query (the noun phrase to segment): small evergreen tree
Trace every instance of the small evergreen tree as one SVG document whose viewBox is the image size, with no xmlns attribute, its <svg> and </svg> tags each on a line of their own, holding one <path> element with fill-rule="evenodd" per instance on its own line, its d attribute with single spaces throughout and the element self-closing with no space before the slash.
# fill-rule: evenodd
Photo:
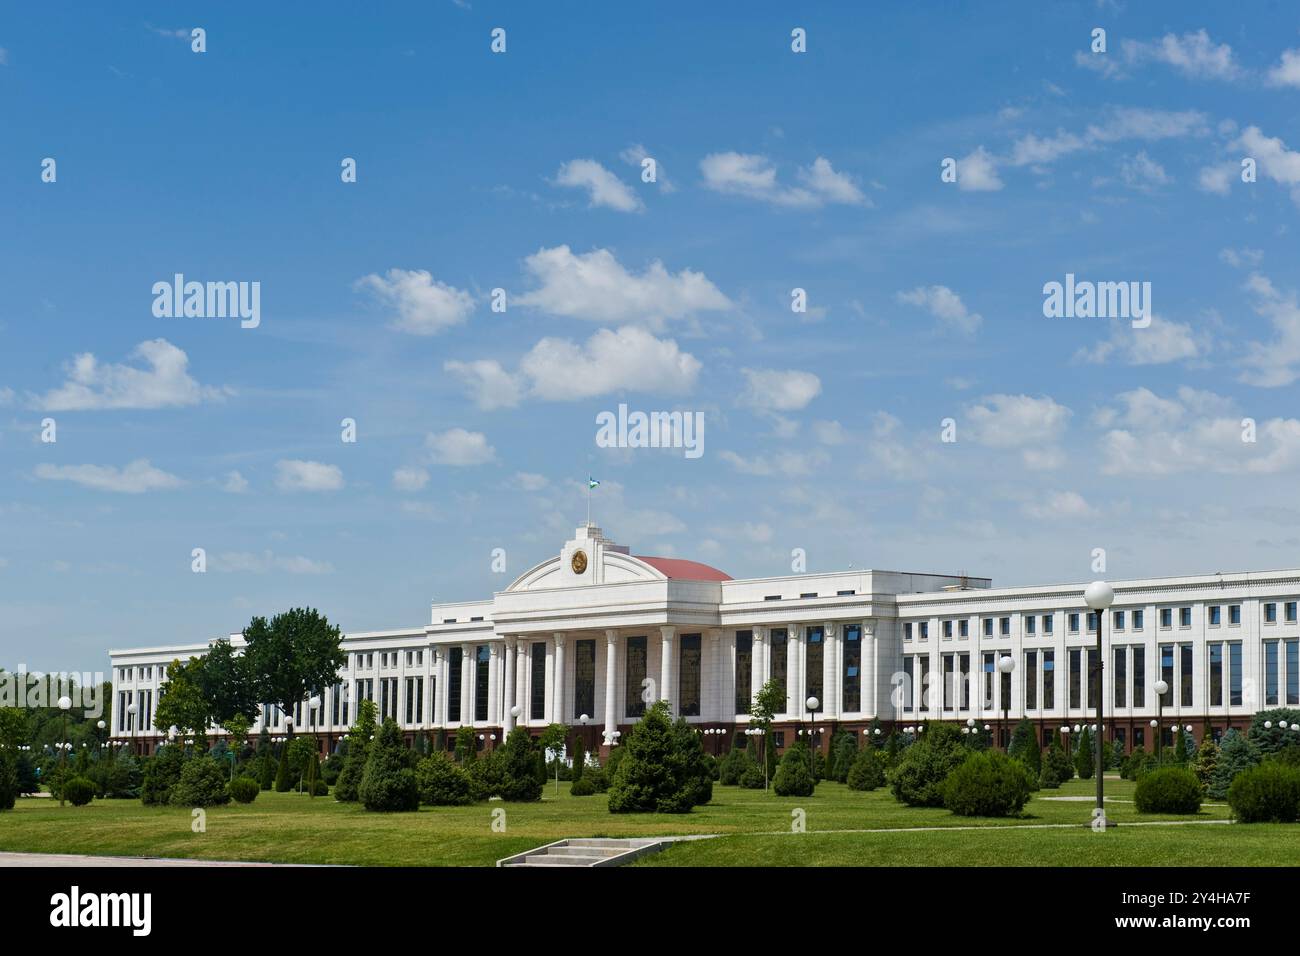
<svg viewBox="0 0 1300 956">
<path fill-rule="evenodd" d="M 1255 766 L 1260 762 L 1260 752 L 1254 742 L 1234 728 L 1229 730 L 1224 736 L 1219 746 L 1219 753 L 1214 770 L 1211 775 L 1208 796 L 1215 799 L 1225 799 L 1232 781 L 1238 774 Z"/>
<path fill-rule="evenodd" d="M 609 812 L 652 812 L 685 813 L 711 799 L 713 780 L 704 757 L 700 736 L 683 718 L 671 722 L 666 702 L 658 701 L 651 705 L 617 750 L 625 751 L 619 760 L 609 791 Z"/>
<path fill-rule="evenodd" d="M 373 700 L 362 700 L 358 706 L 356 722 L 349 732 L 346 742 L 346 753 L 342 767 L 334 788 L 334 798 L 341 802 L 357 802 L 360 798 L 359 792 L 376 726 L 375 722 L 377 709 Z"/>
<path fill-rule="evenodd" d="M 856 791 L 870 791 L 883 786 L 885 782 L 885 758 L 879 750 L 872 746 L 866 746 L 858 753 L 848 773 L 846 781 L 849 788 Z"/>
<path fill-rule="evenodd" d="M 421 803 L 437 806 L 464 805 L 471 803 L 469 775 L 448 756 L 445 750 L 438 750 L 421 760 L 416 769 L 417 787 Z"/>
<path fill-rule="evenodd" d="M 1022 719 L 1015 728 L 1008 750 L 1008 754 L 1022 763 L 1035 780 L 1041 774 L 1042 760 L 1036 732 L 1032 723 L 1027 719 Z"/>
<path fill-rule="evenodd" d="M 477 742 L 472 727 L 463 726 L 457 729 L 454 746 L 455 760 L 463 766 L 473 762 L 477 759 Z"/>
<path fill-rule="evenodd" d="M 288 791 L 292 788 L 293 782 L 290 766 L 289 754 L 291 741 L 286 741 L 281 747 L 275 779 L 274 788 L 276 792 L 283 793 Z"/>
<path fill-rule="evenodd" d="M 1174 761 L 1177 766 L 1182 767 L 1186 767 L 1189 760 L 1188 736 L 1184 728 L 1179 727 L 1176 734 L 1174 753 Z"/>
<path fill-rule="evenodd" d="M 581 779 L 586 765 L 586 753 L 583 739 L 580 734 L 575 734 L 572 752 L 572 778 L 575 783 Z"/>
<path fill-rule="evenodd" d="M 1219 747 L 1210 737 L 1206 737 L 1199 748 L 1195 759 L 1192 768 L 1204 793 L 1209 791 L 1219 757 Z"/>
<path fill-rule="evenodd" d="M 414 771 L 409 765 L 401 731 L 393 718 L 386 718 L 368 753 L 366 765 L 359 789 L 360 800 L 367 810 L 385 812 L 418 810 L 419 794 Z"/>
<path fill-rule="evenodd" d="M 1091 779 L 1095 772 L 1095 755 L 1093 749 L 1090 728 L 1085 726 L 1082 731 L 1079 741 L 1074 753 L 1074 767 L 1080 779 L 1084 780 Z"/>
<path fill-rule="evenodd" d="M 828 771 L 829 778 L 842 783 L 846 782 L 850 771 L 859 753 L 857 735 L 850 732 L 843 732 L 833 739 L 832 746 L 832 751 L 834 758 L 833 773 Z M 869 737 L 867 737 L 868 746 L 872 745 Z"/>
<path fill-rule="evenodd" d="M 809 796 L 814 793 L 816 781 L 812 770 L 808 745 L 803 737 L 799 737 L 783 754 L 773 780 L 773 790 L 779 796 Z"/>
<path fill-rule="evenodd" d="M 504 747 L 504 770 L 505 778 L 501 795 L 504 800 L 511 802 L 533 802 L 541 799 L 542 785 L 537 773 L 537 761 L 530 733 L 523 727 L 516 726 L 507 737 Z"/>
<path fill-rule="evenodd" d="M 179 780 L 185 760 L 181 747 L 177 745 L 163 745 L 147 760 L 143 774 L 141 792 L 142 803 L 146 805 L 166 805 L 170 803 L 172 789 Z"/>
</svg>

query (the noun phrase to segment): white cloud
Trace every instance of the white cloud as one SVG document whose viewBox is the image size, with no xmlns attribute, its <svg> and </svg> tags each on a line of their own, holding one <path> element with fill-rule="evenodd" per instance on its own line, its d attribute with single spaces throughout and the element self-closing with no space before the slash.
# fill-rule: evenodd
<svg viewBox="0 0 1300 956">
<path fill-rule="evenodd" d="M 634 322 L 658 328 L 667 320 L 683 319 L 705 311 L 720 311 L 732 308 L 730 300 L 702 273 L 684 269 L 675 274 L 669 273 L 660 261 L 654 260 L 640 276 L 632 274 L 605 248 L 576 256 L 566 244 L 552 248 L 544 248 L 526 258 L 525 269 L 541 284 L 537 288 L 516 298 L 517 303 L 539 309 L 550 314 L 593 321 L 620 323 Z"/>
<path fill-rule="evenodd" d="M 300 492 L 336 491 L 344 488 L 344 480 L 340 467 L 309 460 L 286 460 L 276 462 L 276 486 L 283 492 Z"/>
<path fill-rule="evenodd" d="M 1126 185 L 1139 189 L 1145 189 L 1155 186 L 1166 185 L 1170 180 L 1164 168 L 1158 163 L 1150 158 L 1144 150 L 1131 157 L 1125 157 L 1121 163 L 1121 176 Z"/>
<path fill-rule="evenodd" d="M 834 170 L 828 159 L 818 156 L 810 166 L 800 168 L 795 175 L 804 185 L 800 188 L 779 183 L 776 169 L 769 157 L 760 155 L 725 152 L 706 155 L 700 162 L 705 187 L 717 192 L 768 202 L 775 205 L 794 208 L 815 208 L 828 204 L 867 205 L 871 204 L 851 178 Z"/>
<path fill-rule="evenodd" d="M 1074 359 L 1101 364 L 1113 359 L 1132 366 L 1153 365 L 1201 358 L 1208 352 L 1210 347 L 1209 335 L 1195 331 L 1190 325 L 1167 320 L 1153 315 L 1150 325 L 1144 328 L 1133 328 L 1129 322 L 1113 323 L 1110 338 L 1100 342 L 1091 349 L 1080 349 Z"/>
<path fill-rule="evenodd" d="M 478 432 L 473 432 L 457 427 L 439 433 L 426 435 L 426 444 L 435 463 L 450 466 L 471 466 L 489 463 L 495 460 L 495 450 L 489 445 L 485 435 Z"/>
<path fill-rule="evenodd" d="M 818 376 L 809 372 L 796 370 L 746 369 L 741 370 L 749 384 L 740 401 L 758 410 L 781 412 L 802 410 L 821 392 L 821 382 Z"/>
<path fill-rule="evenodd" d="M 556 175 L 555 184 L 559 186 L 586 189 L 591 207 L 604 207 L 623 212 L 635 212 L 644 209 L 643 204 L 637 195 L 615 175 L 593 159 L 574 159 L 561 165 Z"/>
<path fill-rule="evenodd" d="M 824 451 L 817 449 L 809 452 L 783 452 L 747 458 L 729 450 L 725 450 L 719 453 L 720 459 L 730 465 L 742 474 L 757 476 L 780 475 L 786 477 L 806 477 L 823 468 L 829 462 L 829 458 Z"/>
<path fill-rule="evenodd" d="M 1295 290 L 1283 292 L 1275 288 L 1268 278 L 1258 273 L 1252 273 L 1244 285 L 1251 296 L 1251 307 L 1256 313 L 1270 321 L 1276 334 L 1271 342 L 1247 342 L 1240 381 L 1262 387 L 1276 387 L 1290 385 L 1300 377 L 1300 305 Z"/>
<path fill-rule="evenodd" d="M 393 487 L 398 491 L 409 492 L 418 491 L 425 487 L 431 477 L 426 469 L 415 467 L 402 467 L 394 470 L 392 478 Z"/>
<path fill-rule="evenodd" d="M 841 445 L 847 442 L 848 435 L 839 421 L 818 421 L 813 423 L 812 429 L 814 436 L 820 443 L 828 445 Z"/>
<path fill-rule="evenodd" d="M 467 292 L 433 279 L 430 273 L 424 270 L 407 270 L 392 268 L 383 276 L 372 274 L 363 277 L 354 283 L 354 288 L 369 292 L 380 303 L 396 310 L 397 317 L 390 325 L 395 329 L 417 335 L 433 335 L 451 326 L 463 323 L 474 310 L 474 298 Z"/>
<path fill-rule="evenodd" d="M 1269 84 L 1274 86 L 1295 87 L 1300 87 L 1300 48 L 1283 51 L 1279 63 L 1270 70 L 1267 77 Z"/>
<path fill-rule="evenodd" d="M 0 47 L 0 66 L 8 65 L 8 53 L 7 49 Z"/>
<path fill-rule="evenodd" d="M 248 481 L 243 477 L 239 471 L 235 470 L 227 473 L 224 477 L 222 483 L 222 490 L 228 493 L 238 494 L 246 492 L 249 486 Z"/>
<path fill-rule="evenodd" d="M 978 404 L 969 405 L 965 411 L 967 422 L 965 431 L 975 442 L 993 448 L 1014 448 L 1052 445 L 1062 437 L 1071 414 L 1070 409 L 1057 403 L 1048 396 L 1034 397 L 1026 395 L 996 394 L 982 397 Z"/>
<path fill-rule="evenodd" d="M 548 479 L 544 476 L 539 474 L 526 472 L 517 472 L 514 477 L 514 483 L 521 490 L 529 492 L 534 492 L 544 490 L 549 484 Z"/>
<path fill-rule="evenodd" d="M 1026 516 L 1038 520 L 1073 519 L 1089 517 L 1093 514 L 1093 510 L 1081 495 L 1073 491 L 1056 491 L 1048 493 L 1040 500 L 1027 503 L 1022 507 L 1022 511 Z"/>
<path fill-rule="evenodd" d="M 946 325 L 965 335 L 973 335 L 979 328 L 982 323 L 981 315 L 970 311 L 955 292 L 943 284 L 927 287 L 918 287 L 912 290 L 897 293 L 896 297 L 899 302 L 924 308 Z"/>
<path fill-rule="evenodd" d="M 247 573 L 262 574 L 277 570 L 293 574 L 306 574 L 313 575 L 333 573 L 334 569 L 330 563 L 318 561 L 299 555 L 288 556 L 276 555 L 269 549 L 260 553 L 248 552 L 224 552 L 216 555 L 211 564 L 213 570 L 220 573 Z"/>
<path fill-rule="evenodd" d="M 1199 171 L 1198 182 L 1198 187 L 1203 191 L 1219 195 L 1228 195 L 1232 184 L 1238 173 L 1240 168 L 1237 163 L 1221 163 L 1204 167 Z"/>
<path fill-rule="evenodd" d="M 1220 260 L 1234 268 L 1256 267 L 1261 263 L 1263 256 L 1263 250 L 1246 247 L 1237 249 L 1227 248 L 1222 249 L 1219 254 Z"/>
<path fill-rule="evenodd" d="M 122 409 L 153 409 L 193 405 L 207 400 L 219 400 L 232 393 L 230 389 L 202 386 L 189 375 L 187 353 L 165 340 L 161 338 L 140 343 L 128 357 L 142 361 L 144 367 L 121 364 L 101 364 L 92 353 L 80 353 L 65 367 L 69 378 L 62 386 L 32 400 L 33 406 L 48 411 L 68 411 Z"/>
<path fill-rule="evenodd" d="M 1279 137 L 1266 137 L 1257 126 L 1249 126 L 1243 130 L 1234 146 L 1243 151 L 1244 155 L 1255 159 L 1259 171 L 1272 180 L 1290 188 L 1293 201 L 1300 205 L 1300 151 L 1289 150 Z"/>
<path fill-rule="evenodd" d="M 522 387 L 518 377 L 506 371 L 497 360 L 483 359 L 468 362 L 448 361 L 444 363 L 444 370 L 450 372 L 464 382 L 471 396 L 479 408 L 485 410 L 514 407 L 519 404 L 522 394 Z"/>
<path fill-rule="evenodd" d="M 999 191 L 1005 186 L 996 171 L 996 159 L 982 145 L 957 162 L 957 182 L 959 189 L 967 191 Z"/>
<path fill-rule="evenodd" d="M 616 330 L 600 329 L 583 346 L 560 338 L 543 338 L 520 361 L 520 371 L 531 383 L 530 395 L 547 400 L 576 400 L 623 390 L 679 395 L 692 390 L 702 365 L 694 356 L 681 351 L 674 340 L 657 338 L 642 328 L 627 326 Z"/>
<path fill-rule="evenodd" d="M 1040 165 L 1048 164 L 1063 156 L 1085 148 L 1088 144 L 1080 136 L 1059 129 L 1054 136 L 1043 137 L 1030 133 L 1017 140 L 1013 145 L 1009 162 L 1011 166 Z"/>
<path fill-rule="evenodd" d="M 1133 69 L 1152 63 L 1168 66 L 1192 79 L 1234 80 L 1243 74 L 1236 60 L 1232 49 L 1227 43 L 1215 44 L 1204 28 L 1178 36 L 1170 33 L 1151 41 L 1123 39 L 1118 49 L 1104 54 L 1077 52 L 1074 58 L 1077 65 L 1097 72 L 1108 78 L 1119 79 L 1127 77 Z"/>
<path fill-rule="evenodd" d="M 15 391 L 11 388 L 0 388 L 0 407 L 4 407 L 12 405 L 15 400 Z"/>
<path fill-rule="evenodd" d="M 63 480 L 96 490 L 135 494 L 149 491 L 170 489 L 179 487 L 185 483 L 176 476 L 153 467 L 147 459 L 138 459 L 119 469 L 113 466 L 81 465 L 56 466 L 49 464 L 39 464 L 35 470 L 36 477 L 45 480 Z"/>
</svg>

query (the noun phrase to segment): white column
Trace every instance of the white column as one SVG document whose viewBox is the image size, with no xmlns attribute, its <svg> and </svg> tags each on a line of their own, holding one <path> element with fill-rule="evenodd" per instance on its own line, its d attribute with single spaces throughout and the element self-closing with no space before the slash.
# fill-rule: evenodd
<svg viewBox="0 0 1300 956">
<path fill-rule="evenodd" d="M 670 712 L 674 710 L 672 690 L 672 662 L 675 628 L 671 626 L 661 626 L 661 663 L 660 674 L 659 699 L 667 702 Z"/>
<path fill-rule="evenodd" d="M 516 642 L 516 658 L 514 692 L 515 703 L 519 708 L 519 716 L 518 721 L 522 726 L 527 726 L 530 715 L 530 698 L 527 690 L 528 686 L 527 682 L 530 672 L 527 666 L 531 643 L 520 637 Z"/>
<path fill-rule="evenodd" d="M 564 633 L 558 632 L 553 635 L 554 649 L 553 663 L 552 694 L 549 711 L 551 716 L 551 721 L 557 723 L 566 723 L 565 702 L 565 649 L 566 637 Z"/>
<path fill-rule="evenodd" d="M 461 678 L 461 695 L 459 720 L 461 724 L 472 725 L 473 721 L 474 707 L 475 663 L 474 656 L 474 644 L 462 644 Z"/>
<path fill-rule="evenodd" d="M 617 655 L 618 632 L 613 629 L 606 630 L 607 647 L 605 683 L 605 722 L 604 733 L 606 744 L 612 746 L 615 741 L 613 734 L 617 728 L 615 699 L 616 695 Z"/>
<path fill-rule="evenodd" d="M 714 628 L 707 631 L 709 650 L 708 656 L 710 675 L 706 687 L 708 688 L 706 705 L 701 708 L 701 714 L 704 719 L 710 721 L 722 721 L 727 710 L 724 706 L 723 691 L 725 684 L 723 677 L 724 666 L 723 657 L 724 646 L 722 640 L 723 630 Z"/>
<path fill-rule="evenodd" d="M 862 706 L 865 716 L 880 717 L 877 705 L 878 695 L 878 686 L 877 643 L 875 639 L 874 625 L 864 623 L 862 633 Z"/>
<path fill-rule="evenodd" d="M 448 722 L 448 716 L 446 712 L 447 695 L 446 691 L 447 679 L 447 651 L 443 648 L 433 648 L 434 660 L 435 681 L 434 692 L 434 715 L 436 726 L 445 727 Z"/>
<path fill-rule="evenodd" d="M 751 655 L 751 707 L 753 698 L 762 688 L 766 673 L 764 653 L 766 653 L 768 632 L 766 627 L 754 627 L 753 632 L 753 639 Z"/>
<path fill-rule="evenodd" d="M 825 644 L 823 663 L 823 692 L 826 699 L 822 703 L 822 714 L 829 718 L 839 718 L 842 699 L 839 681 L 843 669 L 841 661 L 842 633 L 834 622 L 826 622 L 823 626 Z"/>
<path fill-rule="evenodd" d="M 507 636 L 504 640 L 505 658 L 505 688 L 504 711 L 502 719 L 503 734 L 509 734 L 514 726 L 514 718 L 512 714 L 512 709 L 517 699 L 515 691 L 515 662 L 514 649 L 518 639 Z"/>
<path fill-rule="evenodd" d="M 802 649 L 803 631 L 799 625 L 791 625 L 787 631 L 787 692 L 786 715 L 795 719 L 802 713 L 804 700 L 801 694 L 802 683 L 800 679 L 803 659 Z"/>
</svg>

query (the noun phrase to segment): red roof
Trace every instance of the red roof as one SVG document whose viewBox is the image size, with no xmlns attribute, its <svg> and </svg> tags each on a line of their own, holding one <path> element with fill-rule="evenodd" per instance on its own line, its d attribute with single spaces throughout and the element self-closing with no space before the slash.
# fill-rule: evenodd
<svg viewBox="0 0 1300 956">
<path fill-rule="evenodd" d="M 682 559 L 647 556 L 633 556 L 652 566 L 669 578 L 700 581 L 725 581 L 732 580 L 731 576 L 720 570 L 698 562 Z"/>
</svg>

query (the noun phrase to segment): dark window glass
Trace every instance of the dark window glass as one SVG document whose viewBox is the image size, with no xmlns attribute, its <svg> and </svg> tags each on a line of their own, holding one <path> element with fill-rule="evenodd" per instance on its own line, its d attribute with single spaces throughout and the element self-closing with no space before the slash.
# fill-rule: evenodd
<svg viewBox="0 0 1300 956">
<path fill-rule="evenodd" d="M 1082 655 L 1080 649 L 1071 649 L 1068 653 L 1069 676 L 1068 681 L 1068 706 L 1072 709 L 1081 708 L 1081 671 Z"/>
<path fill-rule="evenodd" d="M 1182 644 L 1180 648 L 1180 673 L 1181 707 L 1191 707 L 1193 700 L 1193 644 Z"/>
<path fill-rule="evenodd" d="M 1037 651 L 1026 651 L 1025 656 L 1025 686 L 1024 690 L 1025 698 L 1025 706 L 1027 710 L 1036 710 L 1038 706 L 1037 682 L 1038 666 L 1038 656 Z M 1033 621 L 1033 617 L 1027 620 Z"/>
<path fill-rule="evenodd" d="M 994 705 L 993 695 L 994 691 L 994 674 L 996 669 L 994 655 L 991 651 L 983 654 L 983 680 L 982 684 L 984 709 L 992 709 Z"/>
<path fill-rule="evenodd" d="M 943 686 L 942 693 L 943 697 L 942 706 L 945 711 L 950 711 L 954 709 L 955 687 L 955 654 L 945 654 L 942 659 L 943 669 Z"/>
<path fill-rule="evenodd" d="M 578 719 L 584 715 L 590 718 L 594 717 L 596 653 L 596 640 L 577 640 L 575 644 L 575 654 L 574 719 Z"/>
<path fill-rule="evenodd" d="M 1114 666 L 1113 673 L 1114 707 L 1124 707 L 1126 703 L 1127 661 L 1127 647 L 1117 647 L 1113 649 Z"/>
<path fill-rule="evenodd" d="M 911 712 L 913 708 L 913 701 L 915 685 L 914 681 L 915 669 L 914 664 L 915 658 L 909 655 L 904 657 L 904 671 L 905 679 L 901 688 L 901 709 L 905 712 Z"/>
<path fill-rule="evenodd" d="M 530 720 L 545 720 L 546 649 L 546 644 L 542 642 L 534 642 L 531 646 L 531 671 Z"/>
<path fill-rule="evenodd" d="M 634 636 L 627 639 L 625 674 L 625 716 L 629 718 L 639 718 L 645 714 L 644 684 L 647 674 L 647 638 L 643 636 Z"/>
<path fill-rule="evenodd" d="M 788 631 L 783 628 L 773 628 L 770 637 L 770 678 L 780 690 L 780 697 L 785 698 L 787 694 L 788 640 Z"/>
<path fill-rule="evenodd" d="M 459 721 L 461 713 L 461 692 L 463 664 L 463 650 L 459 647 L 452 647 L 448 654 L 447 712 L 449 721 Z"/>
<path fill-rule="evenodd" d="M 970 706 L 970 653 L 964 653 L 959 656 L 959 672 L 958 677 L 961 687 L 961 708 L 969 710 Z"/>
<path fill-rule="evenodd" d="M 679 715 L 684 716 L 699 716 L 701 703 L 701 634 L 688 634 L 682 636 L 680 641 L 679 674 Z"/>
<path fill-rule="evenodd" d="M 823 688 L 824 664 L 824 632 L 821 626 L 807 627 L 806 652 L 805 660 L 807 696 L 816 696 L 820 704 L 819 709 L 825 710 Z M 923 636 L 926 627 L 923 623 Z"/>
<path fill-rule="evenodd" d="M 1167 707 L 1172 705 L 1175 682 L 1174 677 L 1174 646 L 1170 644 L 1162 644 L 1160 648 L 1160 656 L 1161 678 L 1169 688 L 1161 698 L 1161 706 Z"/>
<path fill-rule="evenodd" d="M 476 650 L 475 699 L 474 713 L 476 721 L 486 721 L 488 717 L 489 692 L 490 654 L 490 648 L 486 645 L 479 645 Z"/>
<path fill-rule="evenodd" d="M 1242 703 L 1242 687 L 1243 683 L 1242 664 L 1242 646 L 1240 642 L 1229 643 L 1230 687 L 1230 705 L 1239 707 Z"/>
<path fill-rule="evenodd" d="M 1132 649 L 1133 659 L 1133 707 L 1145 707 L 1145 647 L 1135 645 Z"/>
<path fill-rule="evenodd" d="M 844 642 L 843 646 L 844 670 L 842 677 L 842 710 L 846 712 L 855 712 L 861 709 L 861 628 L 857 625 L 848 625 L 843 628 Z"/>
<path fill-rule="evenodd" d="M 1286 705 L 1292 706 L 1300 703 L 1300 641 L 1294 640 L 1288 640 L 1285 645 L 1286 661 Z"/>
<path fill-rule="evenodd" d="M 1209 645 L 1210 691 L 1210 706 L 1221 706 L 1223 702 L 1223 645 L 1219 643 Z"/>
<path fill-rule="evenodd" d="M 750 629 L 736 632 L 735 667 L 735 712 L 739 715 L 749 715 L 753 692 L 752 685 L 753 638 Z"/>
<path fill-rule="evenodd" d="M 1277 641 L 1269 641 L 1264 643 L 1265 672 L 1265 705 L 1278 705 L 1278 698 L 1279 675 L 1278 670 L 1279 661 Z"/>
<path fill-rule="evenodd" d="M 1088 697 L 1086 707 L 1095 708 L 1097 703 L 1101 700 L 1101 689 L 1100 682 L 1101 676 L 1100 659 L 1097 649 L 1088 649 L 1087 656 Z"/>
</svg>

